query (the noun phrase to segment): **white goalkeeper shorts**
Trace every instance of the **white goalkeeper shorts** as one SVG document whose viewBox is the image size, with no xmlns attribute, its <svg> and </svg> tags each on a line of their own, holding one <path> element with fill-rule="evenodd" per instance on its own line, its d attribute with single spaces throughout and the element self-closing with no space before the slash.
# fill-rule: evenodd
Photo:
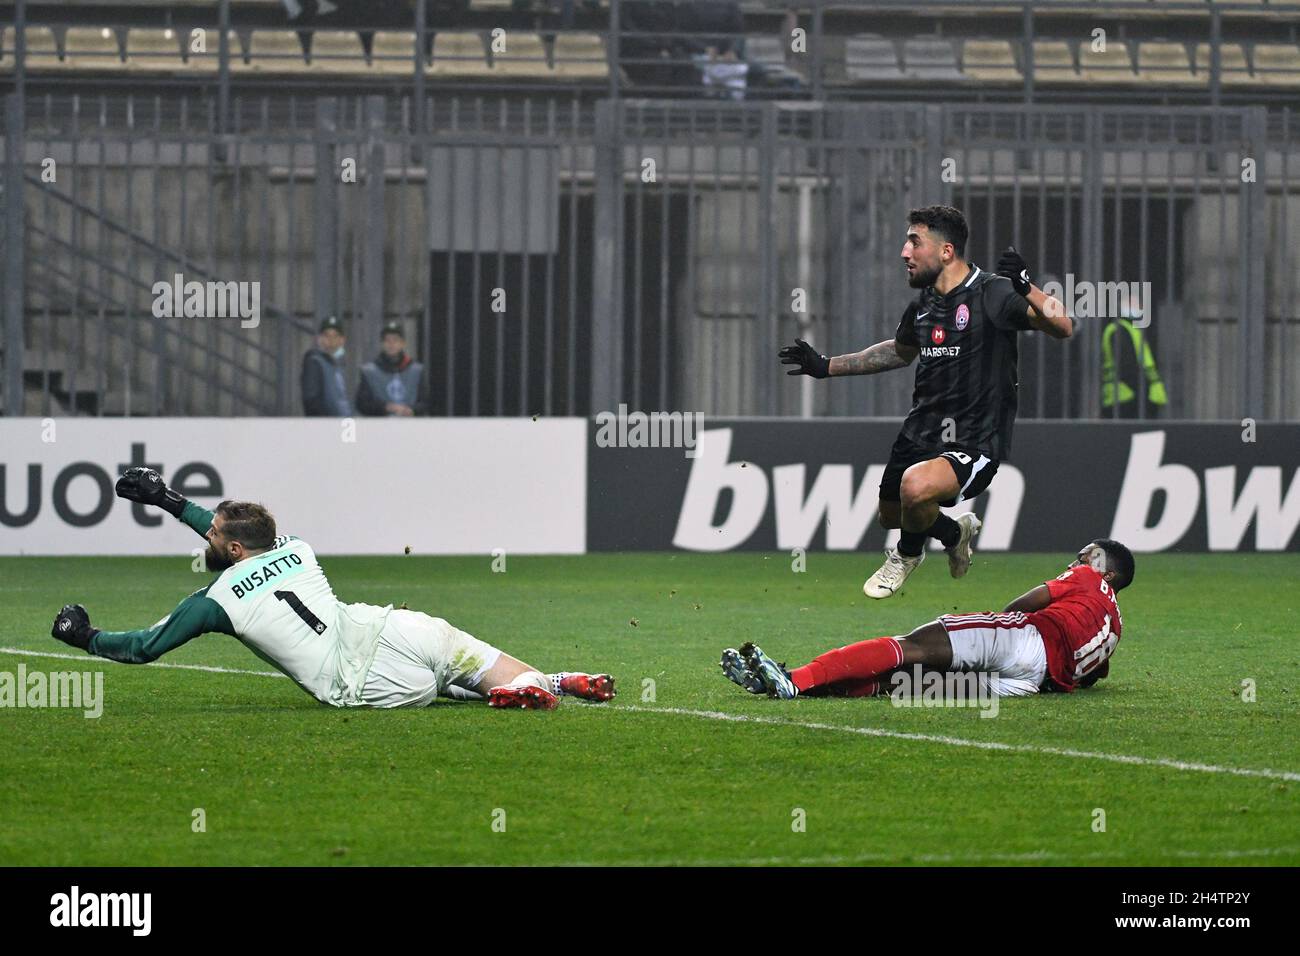
<svg viewBox="0 0 1300 956">
<path fill-rule="evenodd" d="M 1046 651 L 1041 634 L 1033 625 L 1026 623 L 1023 612 L 950 615 L 940 616 L 939 621 L 947 630 L 952 649 L 952 670 L 979 672 L 981 689 L 1000 697 L 1026 696 L 1037 693 L 1047 675 Z"/>
<path fill-rule="evenodd" d="M 500 657 L 501 651 L 440 619 L 421 612 L 402 609 L 391 612 L 381 633 L 375 655 L 361 691 L 362 706 L 384 708 L 427 706 L 453 686 L 467 690 L 478 684 Z"/>
</svg>

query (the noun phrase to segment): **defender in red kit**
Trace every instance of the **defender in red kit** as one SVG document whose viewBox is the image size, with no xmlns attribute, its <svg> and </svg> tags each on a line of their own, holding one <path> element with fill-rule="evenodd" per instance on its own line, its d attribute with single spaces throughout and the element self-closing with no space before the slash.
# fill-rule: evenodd
<svg viewBox="0 0 1300 956">
<path fill-rule="evenodd" d="M 1116 594 L 1132 582 L 1135 568 L 1132 553 L 1119 542 L 1101 538 L 1084 546 L 1064 573 L 1016 598 L 1002 612 L 944 615 L 902 637 L 880 637 L 828 651 L 803 666 L 788 671 L 752 643 L 724 650 L 720 666 L 729 679 L 753 693 L 784 699 L 800 696 L 872 696 L 887 690 L 884 679 L 893 671 L 918 665 L 931 670 L 978 673 L 988 692 L 997 696 L 1023 696 L 1043 691 L 1071 692 L 1108 676 L 1109 659 L 1121 637 L 1122 620 Z"/>
</svg>

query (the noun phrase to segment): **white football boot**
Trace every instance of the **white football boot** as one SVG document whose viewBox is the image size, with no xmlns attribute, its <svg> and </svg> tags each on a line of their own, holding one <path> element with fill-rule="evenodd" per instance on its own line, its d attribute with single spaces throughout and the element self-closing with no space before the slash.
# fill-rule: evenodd
<svg viewBox="0 0 1300 956">
<path fill-rule="evenodd" d="M 891 597 L 899 591 L 909 576 L 924 561 L 925 551 L 914 557 L 902 556 L 896 547 L 887 551 L 887 561 L 864 583 L 863 590 L 869 598 L 880 599 Z"/>
<path fill-rule="evenodd" d="M 961 529 L 961 535 L 955 547 L 945 549 L 948 557 L 951 578 L 961 578 L 967 573 L 970 567 L 972 555 L 972 538 L 981 531 L 982 523 L 974 513 L 964 513 L 955 519 Z"/>
</svg>

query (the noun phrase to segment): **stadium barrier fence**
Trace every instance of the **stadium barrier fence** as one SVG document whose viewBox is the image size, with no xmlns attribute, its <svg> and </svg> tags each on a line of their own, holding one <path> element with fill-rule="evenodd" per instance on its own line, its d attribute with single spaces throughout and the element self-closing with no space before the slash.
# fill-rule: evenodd
<svg viewBox="0 0 1300 956">
<path fill-rule="evenodd" d="M 1300 268 L 1300 113 L 1241 108 L 735 102 L 430 97 L 422 104 L 433 132 L 414 133 L 412 100 L 388 97 L 237 97 L 230 106 L 240 134 L 222 135 L 214 102 L 197 97 L 49 95 L 33 110 L 14 93 L 5 99 L 4 179 L 5 231 L 4 394 L 10 414 L 256 415 L 296 413 L 300 360 L 322 318 L 336 314 L 350 330 L 348 377 L 377 350 L 380 327 L 397 320 L 433 378 L 434 415 L 592 415 L 619 405 L 720 415 L 902 415 L 910 392 L 899 374 L 792 388 L 774 359 L 778 346 L 799 334 L 827 352 L 848 352 L 890 336 L 909 297 L 898 260 L 908 208 L 943 201 L 963 207 L 973 228 L 967 255 L 985 268 L 1014 243 L 1082 320 L 1077 336 L 1064 344 L 1029 335 L 1021 348 L 1022 414 L 1041 418 L 1300 419 L 1295 360 L 1300 344 L 1295 277 Z M 171 318 L 159 286 L 256 284 L 261 313 L 253 322 L 222 312 Z M 1105 403 L 1107 348 L 1118 378 L 1138 385 L 1130 403 Z M 1148 387 L 1140 357 L 1150 347 L 1161 388 Z M 1134 328 L 1117 337 L 1106 330 L 1122 320 Z"/>
</svg>

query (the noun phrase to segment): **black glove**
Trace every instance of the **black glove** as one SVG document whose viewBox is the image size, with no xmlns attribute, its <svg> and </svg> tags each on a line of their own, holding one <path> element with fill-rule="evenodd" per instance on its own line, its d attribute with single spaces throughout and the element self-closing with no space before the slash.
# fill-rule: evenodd
<svg viewBox="0 0 1300 956">
<path fill-rule="evenodd" d="M 998 261 L 997 274 L 1010 279 L 1016 292 L 1022 296 L 1026 296 L 1030 292 L 1031 283 L 1027 263 L 1013 246 L 1008 246 Z"/>
<path fill-rule="evenodd" d="M 51 632 L 52 636 L 66 644 L 88 652 L 91 639 L 100 631 L 91 627 L 88 614 L 84 607 L 78 604 L 64 606 L 55 618 Z"/>
<path fill-rule="evenodd" d="M 156 470 L 136 465 L 126 470 L 116 483 L 115 490 L 118 497 L 145 504 L 159 506 L 179 519 L 187 499 L 168 488 L 160 475 Z"/>
<path fill-rule="evenodd" d="M 788 371 L 786 375 L 809 375 L 815 378 L 822 379 L 829 376 L 829 359 L 824 355 L 820 355 L 805 341 L 801 339 L 796 339 L 796 345 L 783 347 L 779 354 L 782 364 L 799 366 L 798 368 Z"/>
</svg>

